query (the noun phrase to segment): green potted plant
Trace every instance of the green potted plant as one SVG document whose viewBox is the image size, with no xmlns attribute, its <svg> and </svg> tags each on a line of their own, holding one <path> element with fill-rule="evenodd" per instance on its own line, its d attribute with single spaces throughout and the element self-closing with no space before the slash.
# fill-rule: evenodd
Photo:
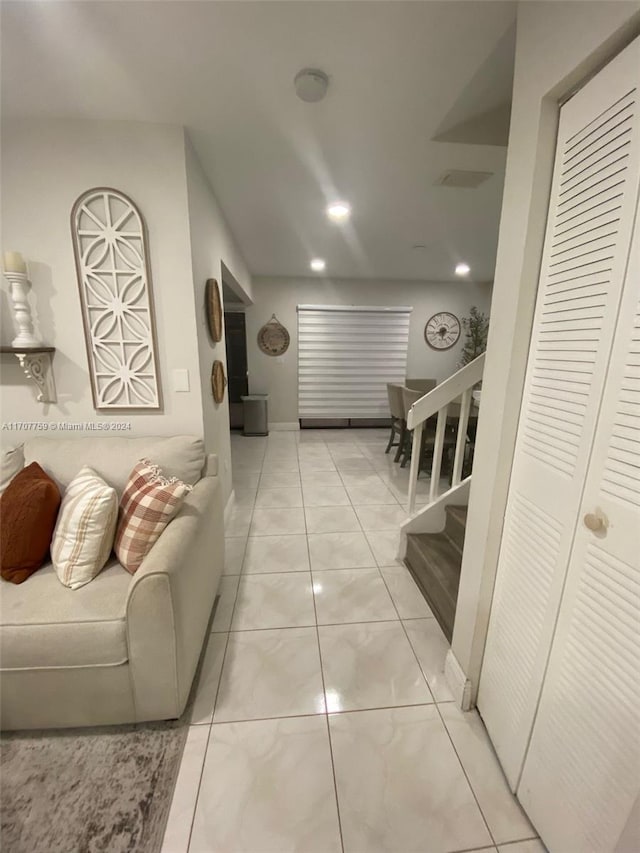
<svg viewBox="0 0 640 853">
<path fill-rule="evenodd" d="M 490 318 L 482 312 L 475 306 L 472 306 L 468 317 L 462 319 L 462 323 L 465 333 L 465 339 L 458 367 L 463 367 L 472 361 L 486 350 L 487 344 Z M 475 387 L 473 394 L 475 400 L 479 403 L 480 391 L 482 383 L 480 382 Z"/>
<path fill-rule="evenodd" d="M 462 325 L 464 329 L 466 338 L 465 339 L 458 367 L 463 367 L 472 361 L 486 350 L 490 318 L 486 315 L 478 310 L 477 306 L 471 306 L 469 317 L 462 318 Z"/>
</svg>

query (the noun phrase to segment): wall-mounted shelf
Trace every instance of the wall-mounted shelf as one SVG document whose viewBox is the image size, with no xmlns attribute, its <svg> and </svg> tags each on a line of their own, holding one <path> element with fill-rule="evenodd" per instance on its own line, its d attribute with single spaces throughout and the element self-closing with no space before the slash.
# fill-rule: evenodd
<svg viewBox="0 0 640 853">
<path fill-rule="evenodd" d="M 39 390 L 37 401 L 45 403 L 53 403 L 57 401 L 52 362 L 55 351 L 54 347 L 41 346 L 37 347 L 24 347 L 2 346 L 0 350 L 1 354 L 12 354 L 16 356 L 26 377 L 34 382 Z"/>
</svg>

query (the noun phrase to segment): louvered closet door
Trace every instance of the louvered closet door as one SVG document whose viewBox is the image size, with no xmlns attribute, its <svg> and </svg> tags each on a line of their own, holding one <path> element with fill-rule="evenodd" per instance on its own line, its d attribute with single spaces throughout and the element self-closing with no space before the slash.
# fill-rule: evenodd
<svg viewBox="0 0 640 853">
<path fill-rule="evenodd" d="M 495 589 L 477 703 L 511 786 L 515 790 L 520 776 L 547 661 L 566 573 L 605 381 L 629 253 L 639 177 L 638 87 L 640 82 L 640 52 L 637 40 L 561 108 L 557 152 L 538 296 Z"/>
<path fill-rule="evenodd" d="M 636 217 L 635 236 L 594 445 L 548 667 L 518 795 L 549 849 L 561 853 L 604 853 L 615 850 L 640 789 L 640 225 Z M 603 528 L 594 532 L 585 526 L 584 517 L 593 525 L 593 515 L 603 520 Z M 623 853 L 640 850 L 640 836 L 626 848 Z"/>
</svg>

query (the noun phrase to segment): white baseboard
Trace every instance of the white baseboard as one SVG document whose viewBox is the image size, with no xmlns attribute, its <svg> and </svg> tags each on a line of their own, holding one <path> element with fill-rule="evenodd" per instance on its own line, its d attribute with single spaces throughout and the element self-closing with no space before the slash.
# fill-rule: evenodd
<svg viewBox="0 0 640 853">
<path fill-rule="evenodd" d="M 269 431 L 299 431 L 300 427 L 298 421 L 294 422 L 269 422 Z"/>
<path fill-rule="evenodd" d="M 471 682 L 467 677 L 451 649 L 449 649 L 446 656 L 444 669 L 447 682 L 454 696 L 455 701 L 463 711 L 467 711 L 471 709 Z"/>
</svg>

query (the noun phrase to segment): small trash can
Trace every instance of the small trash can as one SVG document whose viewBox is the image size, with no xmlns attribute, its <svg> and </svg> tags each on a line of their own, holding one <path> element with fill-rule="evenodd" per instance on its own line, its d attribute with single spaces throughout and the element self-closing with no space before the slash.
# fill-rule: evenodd
<svg viewBox="0 0 640 853">
<path fill-rule="evenodd" d="M 252 395 L 240 396 L 243 404 L 244 419 L 243 434 L 246 436 L 268 436 L 268 395 L 264 394 L 254 394 Z"/>
</svg>

